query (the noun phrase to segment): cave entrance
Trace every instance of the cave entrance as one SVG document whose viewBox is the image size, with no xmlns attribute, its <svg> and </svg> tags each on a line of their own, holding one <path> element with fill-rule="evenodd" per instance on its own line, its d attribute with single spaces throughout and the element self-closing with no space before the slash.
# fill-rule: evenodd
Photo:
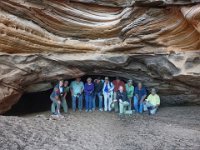
<svg viewBox="0 0 200 150">
<path fill-rule="evenodd" d="M 50 111 L 51 103 L 51 101 L 49 97 L 53 89 L 48 89 L 50 90 L 40 92 L 28 93 L 24 93 L 20 99 L 12 108 L 12 109 L 5 113 L 4 115 L 13 116 L 21 116 L 29 114 L 37 113 L 46 111 Z M 95 79 L 100 76 L 98 75 L 86 75 L 81 77 L 81 80 L 85 83 L 88 77 L 92 77 L 90 78 Z M 69 109 L 71 109 L 71 93 L 69 92 L 66 98 Z M 110 81 L 116 80 L 115 79 L 115 77 L 113 77 L 109 76 Z M 74 78 L 70 79 L 68 79 L 69 83 L 76 79 Z M 125 82 L 128 80 L 124 78 L 119 78 L 123 81 Z M 101 79 L 103 79 L 106 77 L 100 75 Z M 57 82 L 52 82 L 53 87 Z M 83 102 L 83 107 L 84 105 L 84 100 Z M 97 102 L 96 104 L 98 104 Z"/>
</svg>

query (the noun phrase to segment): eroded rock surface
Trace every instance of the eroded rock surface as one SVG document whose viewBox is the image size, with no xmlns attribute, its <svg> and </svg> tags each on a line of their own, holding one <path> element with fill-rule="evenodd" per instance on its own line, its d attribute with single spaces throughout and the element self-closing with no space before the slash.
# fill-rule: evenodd
<svg viewBox="0 0 200 150">
<path fill-rule="evenodd" d="M 100 74 L 112 76 L 118 75 L 125 78 L 133 78 L 134 82 L 143 81 L 148 88 L 155 87 L 159 89 L 163 104 L 179 104 L 187 102 L 196 104 L 200 103 L 200 43 L 199 39 L 200 35 L 200 26 L 199 22 L 200 10 L 200 5 L 197 0 L 189 0 L 185 1 L 177 0 L 150 0 L 146 1 L 140 0 L 108 0 L 110 1 L 78 0 L 67 1 L 61 0 L 38 0 L 34 1 L 30 0 L 9 0 L 5 1 L 0 1 L 0 70 L 0 114 L 10 109 L 13 104 L 17 102 L 19 98 L 30 84 L 44 83 L 48 83 L 59 78 L 71 78 L 88 74 L 91 75 Z"/>
</svg>

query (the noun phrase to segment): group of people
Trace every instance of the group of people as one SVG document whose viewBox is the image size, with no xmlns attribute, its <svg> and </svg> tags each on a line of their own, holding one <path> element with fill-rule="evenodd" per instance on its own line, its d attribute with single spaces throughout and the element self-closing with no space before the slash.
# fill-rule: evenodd
<svg viewBox="0 0 200 150">
<path fill-rule="evenodd" d="M 78 110 L 81 112 L 83 109 L 83 100 L 85 100 L 85 112 L 92 112 L 96 110 L 96 103 L 98 97 L 98 105 L 99 111 L 107 111 L 111 112 L 114 109 L 115 112 L 119 112 L 119 115 L 129 114 L 135 110 L 135 112 L 141 113 L 144 111 L 148 111 L 150 115 L 155 114 L 160 104 L 160 98 L 155 91 L 154 87 L 148 97 L 147 94 L 147 90 L 140 81 L 136 87 L 133 86 L 133 81 L 129 79 L 126 85 L 118 76 L 112 83 L 107 76 L 104 80 L 99 77 L 93 81 L 91 77 L 87 78 L 87 82 L 85 84 L 82 82 L 79 76 L 74 82 L 73 80 L 69 86 L 69 81 L 60 80 L 58 84 L 54 87 L 53 91 L 50 96 L 52 102 L 51 109 L 52 114 L 60 116 L 60 109 L 62 106 L 64 113 L 68 113 L 68 107 L 66 99 L 67 94 L 71 91 L 72 103 L 72 110 L 75 112 L 77 108 L 77 100 L 78 102 Z"/>
</svg>

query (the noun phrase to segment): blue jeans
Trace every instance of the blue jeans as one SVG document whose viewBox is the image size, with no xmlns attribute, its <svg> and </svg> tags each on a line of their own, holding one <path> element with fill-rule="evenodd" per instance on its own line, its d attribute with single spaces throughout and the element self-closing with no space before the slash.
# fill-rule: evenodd
<svg viewBox="0 0 200 150">
<path fill-rule="evenodd" d="M 143 103 L 140 103 L 137 97 L 135 95 L 134 97 L 134 107 L 136 111 L 137 112 L 142 113 L 143 111 Z"/>
<path fill-rule="evenodd" d="M 99 103 L 99 109 L 102 109 L 103 105 L 103 97 L 101 93 L 102 92 L 100 92 L 96 93 L 93 97 L 93 109 L 97 108 L 96 107 L 96 97 L 98 97 Z"/>
<path fill-rule="evenodd" d="M 149 111 L 149 115 L 154 115 L 156 112 L 158 108 L 151 104 L 152 103 L 146 102 L 144 104 L 144 111 L 148 111 L 147 110 Z"/>
<path fill-rule="evenodd" d="M 92 104 L 93 96 L 91 95 L 85 95 L 85 104 L 86 110 L 92 110 Z"/>
<path fill-rule="evenodd" d="M 78 98 L 78 107 L 79 111 L 82 111 L 83 103 L 83 96 L 82 95 L 78 96 L 80 97 L 72 96 L 72 110 L 75 111 L 76 109 L 76 101 Z"/>
</svg>

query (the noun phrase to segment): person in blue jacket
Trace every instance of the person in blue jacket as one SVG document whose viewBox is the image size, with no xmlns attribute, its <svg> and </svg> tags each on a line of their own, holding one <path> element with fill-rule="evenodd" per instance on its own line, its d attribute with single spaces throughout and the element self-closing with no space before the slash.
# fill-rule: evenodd
<svg viewBox="0 0 200 150">
<path fill-rule="evenodd" d="M 137 87 L 135 89 L 134 95 L 135 93 L 134 100 L 134 107 L 136 112 L 142 113 L 143 111 L 143 103 L 147 95 L 147 93 L 146 89 L 141 82 L 139 82 Z"/>
</svg>

